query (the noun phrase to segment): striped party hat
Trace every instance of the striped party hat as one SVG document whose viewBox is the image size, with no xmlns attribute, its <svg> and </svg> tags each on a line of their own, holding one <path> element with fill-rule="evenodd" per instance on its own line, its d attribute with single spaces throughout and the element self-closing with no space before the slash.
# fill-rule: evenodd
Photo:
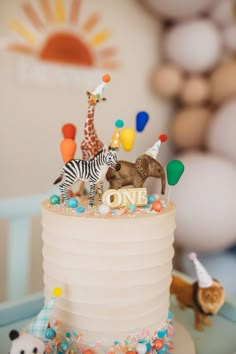
<svg viewBox="0 0 236 354">
<path fill-rule="evenodd" d="M 45 335 L 45 331 L 46 331 L 48 325 L 51 312 L 56 299 L 60 296 L 62 292 L 61 288 L 54 288 L 53 293 L 53 295 L 49 301 L 43 308 L 40 313 L 36 316 L 28 329 L 28 332 L 33 335 L 33 336 L 38 337 L 43 339 Z"/>
</svg>

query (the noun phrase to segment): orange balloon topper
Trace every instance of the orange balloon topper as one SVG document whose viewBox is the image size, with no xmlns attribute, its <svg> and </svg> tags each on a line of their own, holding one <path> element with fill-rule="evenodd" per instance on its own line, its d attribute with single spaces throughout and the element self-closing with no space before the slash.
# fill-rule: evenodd
<svg viewBox="0 0 236 354">
<path fill-rule="evenodd" d="M 63 140 L 62 141 L 60 145 L 60 149 L 63 161 L 66 163 L 72 159 L 73 159 L 76 151 L 77 146 L 75 141 L 74 141 L 76 133 L 76 127 L 71 123 L 66 123 L 62 128 L 62 133 L 65 139 Z"/>
<path fill-rule="evenodd" d="M 76 129 L 75 125 L 71 124 L 73 123 L 68 123 L 64 125 L 63 125 L 62 129 L 62 133 L 65 139 L 66 138 L 73 139 L 74 141 L 76 133 Z"/>
</svg>

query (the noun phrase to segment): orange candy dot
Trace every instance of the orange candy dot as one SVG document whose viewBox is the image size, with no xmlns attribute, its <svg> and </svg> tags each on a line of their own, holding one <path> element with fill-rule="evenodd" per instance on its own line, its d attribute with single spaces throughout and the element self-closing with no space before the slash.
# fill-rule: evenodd
<svg viewBox="0 0 236 354">
<path fill-rule="evenodd" d="M 108 83 L 110 80 L 111 79 L 109 74 L 105 74 L 105 76 L 104 74 L 102 78 L 103 82 Z"/>
<path fill-rule="evenodd" d="M 83 351 L 83 354 L 94 354 L 94 351 L 91 349 L 87 349 Z"/>
<path fill-rule="evenodd" d="M 129 350 L 125 353 L 128 354 L 136 354 L 136 352 L 132 350 Z"/>
<path fill-rule="evenodd" d="M 153 348 L 156 350 L 160 350 L 163 346 L 163 341 L 161 339 L 157 339 L 155 340 L 154 340 L 153 344 Z"/>
<path fill-rule="evenodd" d="M 152 210 L 154 210 L 158 212 L 160 212 L 162 208 L 162 206 L 161 202 L 157 200 L 158 201 L 155 201 L 152 205 Z"/>
</svg>

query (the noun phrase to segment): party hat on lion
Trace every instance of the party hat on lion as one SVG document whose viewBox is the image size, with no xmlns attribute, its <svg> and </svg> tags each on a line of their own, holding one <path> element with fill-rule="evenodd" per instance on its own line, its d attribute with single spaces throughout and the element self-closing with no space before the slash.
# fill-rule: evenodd
<svg viewBox="0 0 236 354">
<path fill-rule="evenodd" d="M 192 260 L 194 265 L 198 280 L 198 286 L 201 288 L 207 288 L 213 285 L 213 280 L 209 273 L 207 271 L 200 262 L 197 257 L 196 253 L 193 252 L 189 254 L 190 261 L 191 260 Z"/>
<path fill-rule="evenodd" d="M 98 97 L 102 96 L 102 94 L 104 90 L 104 89 L 108 82 L 110 82 L 110 75 L 106 74 L 104 75 L 103 75 L 102 79 L 102 83 L 99 85 L 98 85 L 96 89 L 91 92 L 93 95 Z"/>
<path fill-rule="evenodd" d="M 55 302 L 57 298 L 57 297 L 61 296 L 62 292 L 61 288 L 54 288 L 53 293 L 53 295 L 49 301 L 43 308 L 40 313 L 36 316 L 28 329 L 29 333 L 36 337 L 43 338 L 44 338 L 47 327 L 48 327 L 50 315 Z"/>
<path fill-rule="evenodd" d="M 161 144 L 167 140 L 167 135 L 163 134 L 162 133 L 159 137 L 157 142 L 150 148 L 144 153 L 149 156 L 150 156 L 155 159 L 156 159 L 160 149 Z"/>
</svg>

